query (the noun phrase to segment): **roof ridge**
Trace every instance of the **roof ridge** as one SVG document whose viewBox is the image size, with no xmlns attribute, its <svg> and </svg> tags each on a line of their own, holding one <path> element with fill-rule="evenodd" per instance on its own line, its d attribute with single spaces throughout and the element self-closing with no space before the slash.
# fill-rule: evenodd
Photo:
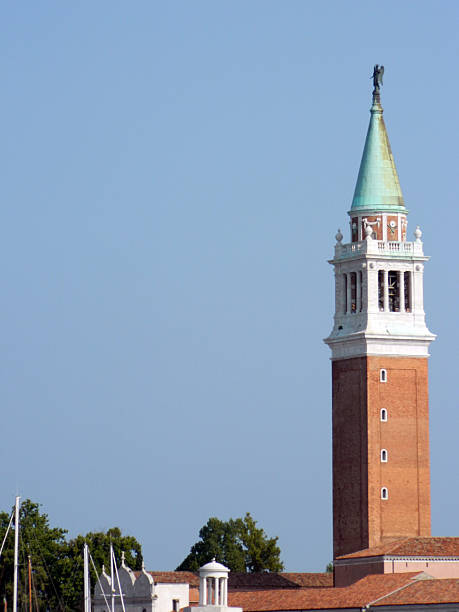
<svg viewBox="0 0 459 612">
<path fill-rule="evenodd" d="M 428 575 L 424 572 L 420 572 L 420 573 L 413 577 L 409 579 L 409 582 L 397 588 L 390 592 L 383 595 L 368 603 L 364 607 L 367 611 L 371 606 L 380 601 L 388 597 L 405 589 L 410 586 L 415 584 L 417 580 L 425 580 Z"/>
</svg>

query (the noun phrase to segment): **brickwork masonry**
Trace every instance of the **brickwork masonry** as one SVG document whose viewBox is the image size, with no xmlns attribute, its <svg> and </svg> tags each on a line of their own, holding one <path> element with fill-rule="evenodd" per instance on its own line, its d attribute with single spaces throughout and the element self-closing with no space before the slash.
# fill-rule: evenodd
<svg viewBox="0 0 459 612">
<path fill-rule="evenodd" d="M 332 373 L 333 399 L 333 521 L 335 557 L 372 547 L 400 537 L 430 536 L 430 479 L 428 425 L 428 369 L 427 358 L 368 356 L 333 361 Z M 386 382 L 381 382 L 381 369 L 386 371 Z M 386 409 L 386 420 L 381 420 L 381 409 Z M 382 499 L 381 491 L 385 487 L 388 499 Z M 386 450 L 385 461 L 381 457 L 381 450 Z"/>
</svg>

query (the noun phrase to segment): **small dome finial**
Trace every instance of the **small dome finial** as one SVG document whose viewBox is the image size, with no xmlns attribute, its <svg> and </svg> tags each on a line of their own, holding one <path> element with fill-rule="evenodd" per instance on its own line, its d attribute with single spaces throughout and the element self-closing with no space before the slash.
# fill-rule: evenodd
<svg viewBox="0 0 459 612">
<path fill-rule="evenodd" d="M 121 554 L 121 565 L 124 566 L 125 564 L 125 551 L 122 551 Z"/>
<path fill-rule="evenodd" d="M 343 235 L 340 228 L 338 230 L 335 236 L 337 243 L 339 244 L 341 243 L 343 239 Z"/>
</svg>

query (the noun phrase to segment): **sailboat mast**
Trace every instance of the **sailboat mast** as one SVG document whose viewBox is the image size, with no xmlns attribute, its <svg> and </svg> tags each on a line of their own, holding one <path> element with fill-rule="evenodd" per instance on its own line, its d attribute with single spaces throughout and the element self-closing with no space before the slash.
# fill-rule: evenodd
<svg viewBox="0 0 459 612">
<path fill-rule="evenodd" d="M 17 612 L 17 606 L 18 584 L 18 559 L 19 537 L 19 503 L 20 497 L 17 495 L 15 503 L 15 532 L 14 555 L 14 581 L 13 604 L 13 612 Z"/>
<path fill-rule="evenodd" d="M 114 558 L 113 547 L 111 543 L 110 545 L 110 565 L 111 587 L 111 612 L 115 612 L 115 581 L 114 562 Z"/>
<path fill-rule="evenodd" d="M 91 612 L 91 599 L 90 591 L 89 568 L 89 550 L 86 542 L 84 545 L 84 612 Z"/>
</svg>

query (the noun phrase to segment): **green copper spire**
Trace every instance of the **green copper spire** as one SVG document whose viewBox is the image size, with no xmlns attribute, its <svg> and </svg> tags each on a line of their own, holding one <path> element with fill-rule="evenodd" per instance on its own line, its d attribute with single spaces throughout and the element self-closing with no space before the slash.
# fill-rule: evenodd
<svg viewBox="0 0 459 612">
<path fill-rule="evenodd" d="M 374 81 L 375 87 L 373 94 L 373 103 L 370 110 L 371 116 L 353 200 L 351 210 L 407 212 L 405 206 L 393 157 L 383 117 L 383 109 L 380 102 L 379 84 L 382 84 L 382 75 L 376 74 L 377 67 L 375 67 Z"/>
</svg>

